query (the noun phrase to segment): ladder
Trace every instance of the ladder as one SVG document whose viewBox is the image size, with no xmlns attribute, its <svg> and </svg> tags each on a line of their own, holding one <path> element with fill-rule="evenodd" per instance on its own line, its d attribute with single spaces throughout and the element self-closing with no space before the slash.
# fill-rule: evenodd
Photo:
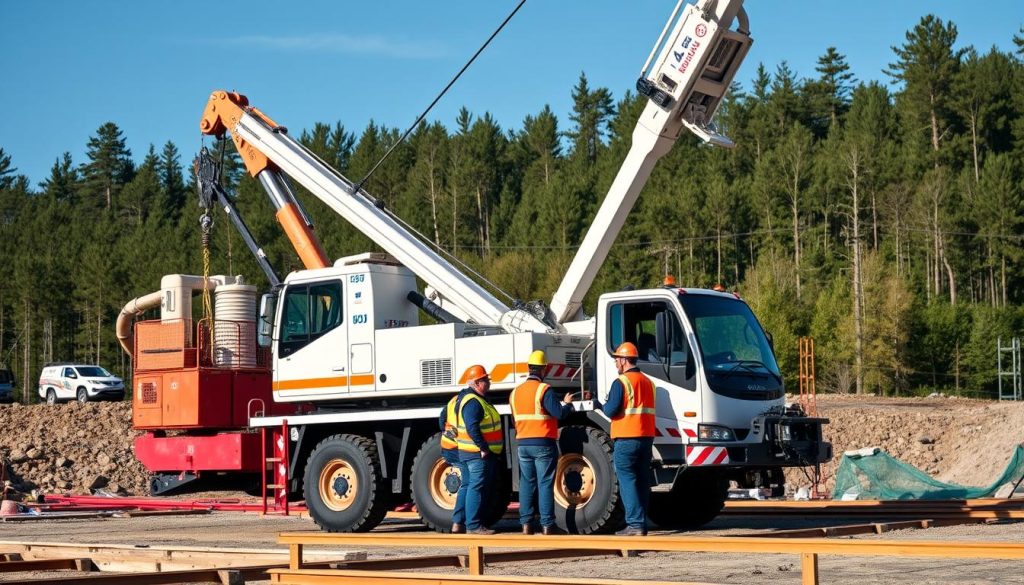
<svg viewBox="0 0 1024 585">
<path fill-rule="evenodd" d="M 274 456 L 267 457 L 267 435 L 268 427 L 261 427 L 261 457 L 264 463 L 261 475 L 262 514 L 278 514 L 289 515 L 288 485 L 290 456 L 289 451 L 289 429 L 287 420 L 283 420 L 280 428 L 274 428 L 270 436 Z"/>
<path fill-rule="evenodd" d="M 999 336 L 997 342 L 998 390 L 999 400 L 1022 400 L 1022 394 L 1021 363 L 1021 343 L 1019 337 L 1013 337 L 1008 345 L 1004 346 Z M 1009 369 L 1004 369 L 1003 353 L 1009 353 Z M 1009 383 L 1004 385 L 1004 378 L 1008 378 Z"/>
</svg>

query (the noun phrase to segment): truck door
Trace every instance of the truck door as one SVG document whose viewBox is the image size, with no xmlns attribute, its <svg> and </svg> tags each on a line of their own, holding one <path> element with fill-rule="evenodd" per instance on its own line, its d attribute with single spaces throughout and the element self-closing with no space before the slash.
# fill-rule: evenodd
<svg viewBox="0 0 1024 585">
<path fill-rule="evenodd" d="M 691 426 L 696 430 L 696 419 L 686 420 L 684 412 L 700 412 L 700 399 L 696 363 L 675 305 L 666 300 L 654 299 L 630 299 L 610 302 L 606 305 L 605 346 L 597 348 L 606 387 L 617 377 L 613 360 L 608 356 L 618 345 L 628 341 L 637 345 L 639 358 L 636 366 L 656 383 L 657 427 L 669 437 L 678 436 Z M 599 396 L 607 395 L 608 388 L 601 388 Z"/>
<path fill-rule="evenodd" d="M 278 400 L 306 398 L 326 398 L 347 393 L 349 389 L 348 354 L 348 338 L 343 301 L 343 283 L 339 279 L 320 282 L 290 284 L 285 290 L 279 320 L 280 326 L 274 354 L 274 389 Z"/>
</svg>

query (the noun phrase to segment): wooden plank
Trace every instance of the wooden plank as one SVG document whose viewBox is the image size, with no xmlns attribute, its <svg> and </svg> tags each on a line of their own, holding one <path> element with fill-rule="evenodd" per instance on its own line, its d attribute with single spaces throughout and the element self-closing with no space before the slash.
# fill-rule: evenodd
<svg viewBox="0 0 1024 585">
<path fill-rule="evenodd" d="M 421 547 L 542 548 L 572 548 L 594 550 L 643 550 L 669 552 L 735 552 L 796 554 L 807 553 L 870 556 L 908 556 L 970 558 L 1024 559 L 1024 543 L 988 542 L 848 540 L 810 538 L 781 539 L 766 537 L 688 537 L 676 535 L 639 537 L 608 535 L 564 535 L 556 536 L 509 534 L 499 534 L 488 536 L 459 534 L 387 533 L 336 534 L 310 531 L 280 533 L 278 542 L 285 544 L 301 543 L 307 545 L 343 545 Z"/>
<path fill-rule="evenodd" d="M 470 546 L 468 556 L 469 567 L 468 565 L 469 574 L 474 575 L 483 575 L 485 562 L 483 548 L 480 546 Z"/>
<path fill-rule="evenodd" d="M 39 515 L 31 514 L 22 514 L 0 517 L 0 522 L 7 523 L 20 523 L 53 520 L 71 520 L 94 519 L 103 519 L 111 516 L 112 512 L 45 512 Z"/>
<path fill-rule="evenodd" d="M 818 555 L 813 553 L 803 553 L 801 557 L 802 576 L 801 585 L 819 585 L 818 560 Z"/>
<path fill-rule="evenodd" d="M 305 570 L 295 571 L 288 569 L 271 569 L 270 573 L 272 582 L 299 585 L 335 585 L 342 582 L 348 585 L 535 585 L 622 585 L 631 581 L 610 579 L 541 577 L 423 573 L 408 573 L 402 572 Z M 644 585 L 710 585 L 706 583 L 682 582 L 643 581 Z"/>
<path fill-rule="evenodd" d="M 92 563 L 87 559 L 66 558 L 66 559 L 26 560 L 0 562 L 0 573 L 12 572 L 35 571 L 60 570 L 83 570 L 82 567 L 87 566 L 91 567 Z"/>
<path fill-rule="evenodd" d="M 289 568 L 296 570 L 302 568 L 303 544 L 301 543 L 291 543 L 289 551 Z"/>
</svg>

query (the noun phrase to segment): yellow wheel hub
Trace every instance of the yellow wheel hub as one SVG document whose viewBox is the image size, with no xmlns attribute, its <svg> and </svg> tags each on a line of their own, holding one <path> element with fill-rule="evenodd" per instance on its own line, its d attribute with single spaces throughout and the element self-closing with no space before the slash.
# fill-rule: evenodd
<svg viewBox="0 0 1024 585">
<path fill-rule="evenodd" d="M 554 484 L 554 496 L 557 503 L 563 507 L 583 507 L 588 503 L 595 493 L 596 479 L 593 467 L 582 454 L 570 453 L 561 456 L 558 461 Z"/>
<path fill-rule="evenodd" d="M 333 459 L 326 464 L 321 471 L 318 484 L 320 496 L 324 504 L 330 509 L 334 511 L 346 510 L 353 503 L 359 492 L 358 480 L 354 469 L 350 463 L 341 459 Z"/>
<path fill-rule="evenodd" d="M 443 459 L 438 459 L 431 469 L 429 477 L 429 488 L 431 497 L 438 506 L 447 510 L 454 510 L 459 486 L 463 480 L 459 469 L 450 465 Z"/>
</svg>

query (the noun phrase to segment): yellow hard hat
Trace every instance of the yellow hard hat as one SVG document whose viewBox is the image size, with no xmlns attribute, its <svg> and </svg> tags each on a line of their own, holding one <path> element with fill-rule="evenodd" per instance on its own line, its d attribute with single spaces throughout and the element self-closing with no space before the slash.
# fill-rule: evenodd
<svg viewBox="0 0 1024 585">
<path fill-rule="evenodd" d="M 529 355 L 527 363 L 530 366 L 546 366 L 546 357 L 544 351 L 540 350 L 535 350 Z"/>
</svg>

